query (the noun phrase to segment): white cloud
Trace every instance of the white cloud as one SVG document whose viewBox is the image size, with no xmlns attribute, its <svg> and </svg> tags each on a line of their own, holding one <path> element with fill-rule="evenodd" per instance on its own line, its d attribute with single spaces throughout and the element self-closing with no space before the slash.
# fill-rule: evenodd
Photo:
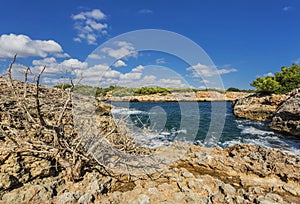
<svg viewBox="0 0 300 204">
<path fill-rule="evenodd" d="M 166 63 L 164 58 L 160 58 L 156 59 L 156 64 L 162 64 Z"/>
<path fill-rule="evenodd" d="M 132 69 L 132 72 L 142 72 L 144 70 L 144 66 L 140 65 Z"/>
<path fill-rule="evenodd" d="M 126 56 L 137 56 L 137 51 L 136 53 L 135 49 L 131 43 L 124 41 L 115 41 L 113 44 L 118 47 L 114 49 L 110 47 L 105 47 L 101 49 L 101 51 L 116 59 L 119 59 Z"/>
<path fill-rule="evenodd" d="M 270 72 L 262 75 L 264 76 L 262 77 L 268 77 L 266 76 L 274 77 L 275 76 L 274 73 Z"/>
<path fill-rule="evenodd" d="M 106 16 L 103 12 L 98 9 L 94 9 L 94 10 L 86 12 L 82 12 L 78 14 L 74 15 L 72 15 L 72 19 L 75 20 L 83 20 L 90 19 L 101 20 L 106 18 Z"/>
<path fill-rule="evenodd" d="M 83 69 L 87 68 L 87 64 L 86 62 L 82 62 L 77 59 L 70 59 L 66 60 L 59 64 L 62 66 L 66 68 L 79 69 Z"/>
<path fill-rule="evenodd" d="M 55 58 L 51 57 L 52 58 L 46 58 L 39 60 L 33 60 L 32 63 L 34 72 L 37 72 L 34 70 L 40 70 L 42 66 L 46 66 L 46 68 L 44 72 L 44 75 L 48 76 L 51 75 L 57 75 L 64 74 L 67 72 L 72 72 L 77 69 L 86 69 L 88 66 L 86 62 L 82 62 L 77 59 L 72 59 L 65 60 L 59 63 L 60 62 L 57 62 Z"/>
<path fill-rule="evenodd" d="M 103 57 L 97 54 L 91 54 L 87 56 L 89 57 L 87 58 L 92 59 L 102 59 Z"/>
<path fill-rule="evenodd" d="M 120 79 L 123 80 L 129 81 L 133 80 L 137 80 L 141 78 L 142 74 L 143 73 L 134 72 L 131 72 L 124 74 L 120 76 Z"/>
<path fill-rule="evenodd" d="M 237 72 L 237 69 L 233 68 L 229 69 L 218 69 L 216 73 L 221 75 L 224 74 L 232 73 L 233 72 Z"/>
<path fill-rule="evenodd" d="M 116 67 L 123 67 L 128 65 L 124 62 L 125 61 L 120 60 L 117 60 L 114 64 L 113 66 Z"/>
<path fill-rule="evenodd" d="M 154 12 L 152 10 L 148 9 L 142 9 L 137 12 L 140 14 L 151 14 Z"/>
<path fill-rule="evenodd" d="M 284 6 L 282 10 L 284 11 L 288 11 L 292 9 L 292 7 L 290 6 Z"/>
<path fill-rule="evenodd" d="M 21 35 L 12 34 L 6 35 L 8 34 L 4 34 L 0 36 L 0 57 L 5 58 L 10 57 L 10 58 L 17 54 L 19 58 L 20 57 L 27 57 L 31 56 L 38 57 L 46 57 L 50 55 L 55 55 L 61 57 L 66 57 L 69 55 L 65 53 L 63 53 L 62 47 L 56 42 L 52 40 L 33 40 L 29 37 L 25 35 L 19 34 Z"/>
<path fill-rule="evenodd" d="M 76 37 L 72 39 L 76 42 L 82 42 L 83 40 L 87 41 L 88 44 L 96 44 L 97 38 L 106 34 L 107 34 L 107 30 L 108 26 L 107 24 L 102 22 L 106 19 L 106 16 L 102 11 L 98 9 L 94 9 L 94 10 L 86 12 L 82 12 L 78 14 L 70 16 L 74 21 L 75 22 L 74 27 L 77 31 L 77 37 Z"/>
<path fill-rule="evenodd" d="M 210 77 L 216 75 L 228 74 L 229 73 L 235 72 L 238 70 L 234 68 L 228 69 L 216 69 L 215 67 L 204 65 L 199 63 L 195 65 L 187 68 L 186 70 L 188 71 L 192 71 L 192 76 L 196 78 L 201 77 Z"/>
</svg>

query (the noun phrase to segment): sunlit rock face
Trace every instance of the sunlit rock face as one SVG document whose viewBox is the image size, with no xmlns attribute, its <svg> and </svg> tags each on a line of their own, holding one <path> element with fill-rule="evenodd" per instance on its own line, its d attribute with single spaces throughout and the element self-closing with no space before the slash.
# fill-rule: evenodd
<svg viewBox="0 0 300 204">
<path fill-rule="evenodd" d="M 300 136 L 300 89 L 295 89 L 297 90 L 292 91 L 289 96 L 287 100 L 280 106 L 279 106 L 274 115 L 270 124 L 270 127 L 276 130 L 280 131 L 297 136 Z"/>
</svg>

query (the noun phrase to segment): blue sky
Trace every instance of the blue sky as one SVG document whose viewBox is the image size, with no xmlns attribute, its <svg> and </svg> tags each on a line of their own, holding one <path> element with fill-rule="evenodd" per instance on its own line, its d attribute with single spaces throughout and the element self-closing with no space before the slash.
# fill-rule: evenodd
<svg viewBox="0 0 300 204">
<path fill-rule="evenodd" d="M 164 85 L 163 83 L 172 84 L 180 86 L 181 81 L 179 75 L 189 82 L 192 86 L 201 87 L 211 82 L 202 78 L 198 78 L 192 68 L 200 70 L 201 74 L 205 75 L 210 66 L 200 63 L 188 64 L 173 56 L 156 52 L 145 52 L 135 53 L 135 46 L 129 42 L 121 41 L 112 49 L 106 49 L 105 53 L 116 60 L 116 65 L 108 68 L 96 54 L 92 55 L 95 49 L 103 43 L 117 36 L 127 32 L 143 29 L 160 29 L 175 32 L 188 38 L 201 46 L 212 60 L 219 71 L 212 71 L 222 77 L 224 88 L 233 87 L 244 89 L 252 88 L 248 85 L 258 76 L 262 76 L 279 71 L 281 66 L 288 66 L 294 63 L 300 63 L 300 31 L 299 20 L 300 2 L 296 0 L 223 0 L 188 0 L 182 1 L 166 0 L 162 1 L 154 0 L 91 0 L 87 1 L 71 0 L 45 0 L 41 1 L 27 0 L 2 0 L 0 10 L 0 71 L 4 72 L 14 53 L 18 53 L 18 60 L 16 64 L 16 77 L 20 77 L 22 70 L 26 66 L 30 66 L 34 70 L 38 71 L 42 65 L 47 65 L 47 72 L 43 82 L 60 82 L 54 79 L 64 72 L 79 73 L 69 68 L 79 68 L 88 71 L 87 77 L 106 69 L 104 76 L 108 83 L 127 85 L 136 80 L 149 81 L 149 85 Z M 97 67 L 93 67 L 85 60 L 94 58 L 100 61 Z M 119 60 L 116 53 L 122 51 L 130 55 Z M 162 72 L 168 67 L 170 72 L 164 75 L 159 73 L 159 66 Z M 156 72 L 156 82 L 153 76 Z M 196 84 L 197 80 L 203 82 Z"/>
</svg>

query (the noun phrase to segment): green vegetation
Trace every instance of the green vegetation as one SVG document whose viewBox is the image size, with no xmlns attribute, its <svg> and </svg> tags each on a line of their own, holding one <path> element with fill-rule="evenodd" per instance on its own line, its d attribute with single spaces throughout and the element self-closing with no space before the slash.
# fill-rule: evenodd
<svg viewBox="0 0 300 204">
<path fill-rule="evenodd" d="M 157 94 L 166 95 L 172 92 L 166 88 L 158 87 L 141 87 L 143 88 L 138 88 L 134 91 L 134 95 L 138 96 L 139 95 L 146 95 Z"/>
<path fill-rule="evenodd" d="M 65 90 L 65 89 L 70 88 L 73 86 L 70 84 L 57 84 L 59 85 L 55 85 L 54 88 L 57 88 Z"/>
<path fill-rule="evenodd" d="M 227 89 L 226 92 L 240 92 L 241 90 L 237 88 L 233 87 L 231 87 Z"/>
<path fill-rule="evenodd" d="M 286 93 L 291 91 L 296 88 L 300 88 L 300 66 L 296 64 L 294 64 L 290 67 L 283 67 L 281 68 L 281 72 L 276 72 L 274 77 L 270 76 L 264 77 L 265 78 L 260 78 L 260 77 L 254 80 L 250 85 L 254 87 L 256 87 L 258 92 L 273 93 Z"/>
<path fill-rule="evenodd" d="M 104 96 L 108 94 L 109 93 L 113 96 L 120 96 L 118 97 L 134 95 L 135 96 L 146 95 L 157 94 L 166 95 L 173 92 L 196 92 L 200 90 L 193 88 L 172 88 L 152 87 L 131 88 L 126 87 L 116 86 L 110 86 L 106 88 L 96 87 L 94 87 L 86 85 L 78 84 L 80 85 L 75 85 L 75 88 L 76 92 L 81 93 L 85 95 L 90 95 L 95 93 L 96 96 Z M 60 84 L 53 87 L 57 88 L 64 89 L 64 90 L 71 87 L 71 85 L 69 84 Z"/>
<path fill-rule="evenodd" d="M 200 89 L 192 88 L 169 88 L 167 89 L 171 92 L 177 92 L 181 93 L 186 92 L 198 92 L 199 90 Z"/>
<path fill-rule="evenodd" d="M 202 89 L 198 91 L 213 91 L 221 93 L 225 93 L 225 90 L 214 88 L 205 88 L 207 89 Z"/>
</svg>

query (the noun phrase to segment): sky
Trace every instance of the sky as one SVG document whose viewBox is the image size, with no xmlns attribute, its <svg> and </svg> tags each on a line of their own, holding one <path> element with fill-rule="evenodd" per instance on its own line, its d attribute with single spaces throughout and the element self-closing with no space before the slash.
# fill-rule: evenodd
<svg viewBox="0 0 300 204">
<path fill-rule="evenodd" d="M 33 75 L 38 73 L 45 64 L 46 69 L 42 80 L 44 84 L 49 85 L 60 83 L 66 83 L 72 78 L 101 86 L 117 85 L 126 86 L 152 86 L 205 88 L 206 87 L 251 89 L 250 83 L 256 78 L 271 75 L 280 70 L 281 66 L 289 66 L 293 63 L 300 63 L 300 25 L 299 20 L 300 2 L 296 0 L 189 0 L 182 1 L 170 0 L 68 0 L 2 0 L 0 10 L 0 73 L 5 73 L 15 53 L 18 57 L 13 70 L 15 78 L 22 79 L 25 67 L 30 67 Z"/>
</svg>

